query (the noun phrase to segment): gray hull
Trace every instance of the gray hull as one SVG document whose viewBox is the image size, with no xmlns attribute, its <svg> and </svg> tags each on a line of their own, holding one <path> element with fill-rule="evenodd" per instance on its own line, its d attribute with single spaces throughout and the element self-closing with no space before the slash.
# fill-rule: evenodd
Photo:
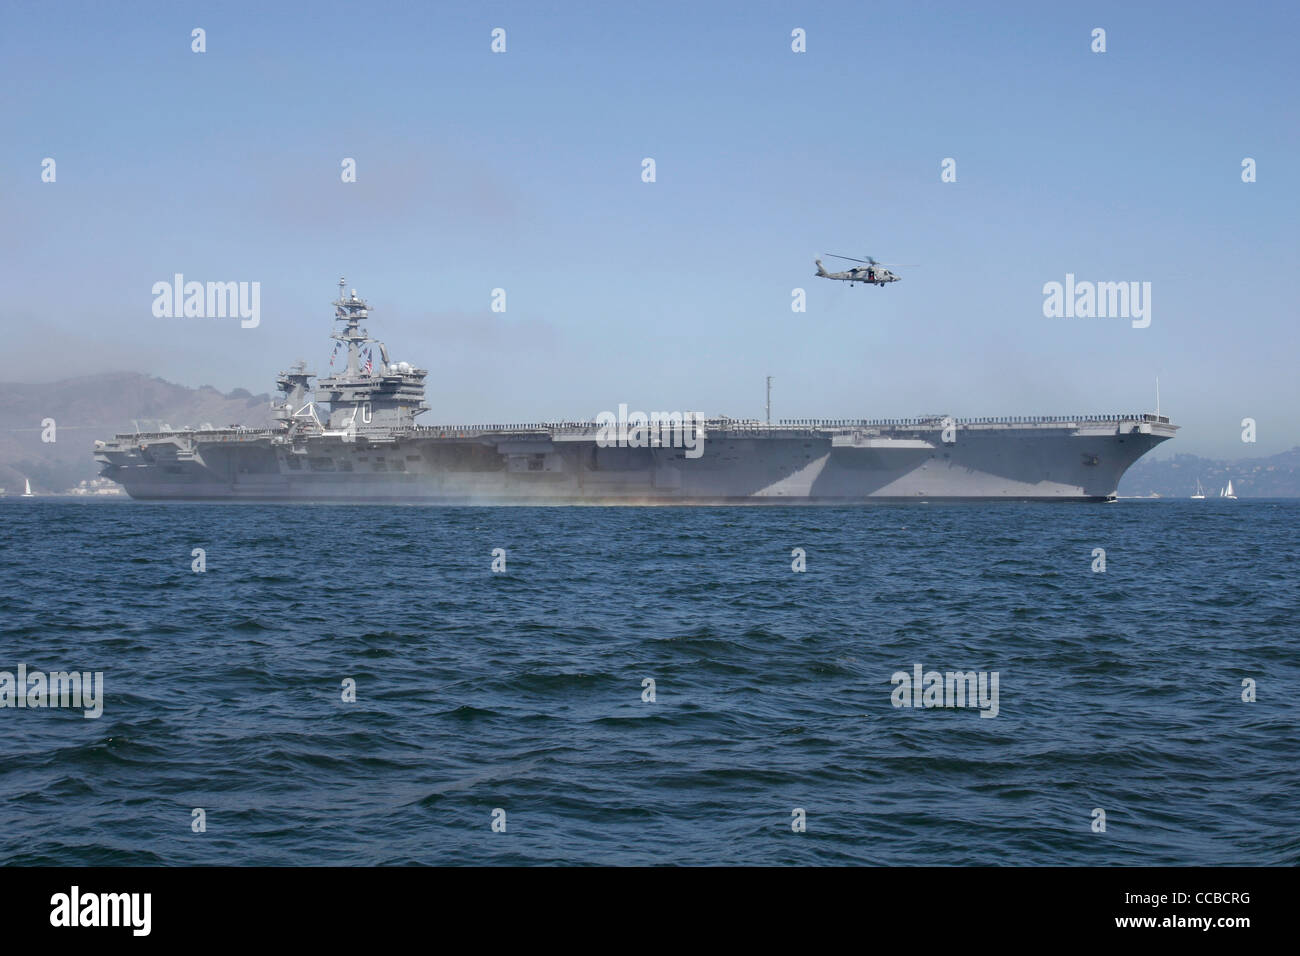
<svg viewBox="0 0 1300 956">
<path fill-rule="evenodd" d="M 827 504 L 942 499 L 1103 500 L 1114 497 L 1121 474 L 1140 456 L 1176 431 L 1165 417 L 1140 415 L 1013 421 L 847 423 L 743 427 L 711 422 L 691 458 L 683 448 L 606 447 L 597 442 L 595 425 L 411 428 L 384 436 L 326 435 L 291 442 L 273 431 L 172 432 L 119 438 L 96 449 L 106 475 L 121 483 L 132 497 L 147 500 L 203 500 L 431 503 L 453 505 Z"/>
<path fill-rule="evenodd" d="M 1174 435 L 1176 427 L 1159 414 L 959 420 L 939 417 L 909 420 L 804 421 L 770 424 L 676 412 L 600 414 L 597 422 L 423 427 L 414 423 L 428 408 L 425 397 L 426 370 L 392 359 L 385 345 L 364 328 L 370 307 L 341 281 L 335 302 L 335 352 L 345 349 L 343 367 L 318 381 L 302 362 L 279 375 L 282 400 L 272 402 L 273 428 L 182 429 L 122 435 L 95 444 L 102 472 L 138 499 L 539 505 L 544 504 L 824 504 L 895 500 L 964 499 L 1103 500 L 1114 496 L 1121 476 L 1145 451 Z"/>
</svg>

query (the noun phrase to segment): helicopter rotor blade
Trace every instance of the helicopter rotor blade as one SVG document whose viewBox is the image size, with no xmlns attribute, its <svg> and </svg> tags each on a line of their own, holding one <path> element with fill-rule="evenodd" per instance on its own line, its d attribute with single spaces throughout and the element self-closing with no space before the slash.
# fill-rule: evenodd
<svg viewBox="0 0 1300 956">
<path fill-rule="evenodd" d="M 912 264 L 885 262 L 881 262 L 870 255 L 863 258 L 848 257 L 835 254 L 824 254 L 828 257 L 867 264 L 873 266 L 909 268 L 918 268 L 920 264 Z"/>
</svg>

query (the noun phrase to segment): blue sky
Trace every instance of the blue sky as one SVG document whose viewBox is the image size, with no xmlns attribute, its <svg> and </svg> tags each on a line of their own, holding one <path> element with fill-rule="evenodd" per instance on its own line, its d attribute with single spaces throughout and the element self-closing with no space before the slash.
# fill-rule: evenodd
<svg viewBox="0 0 1300 956">
<path fill-rule="evenodd" d="M 1297 8 L 1292 4 L 964 3 L 677 4 L 34 4 L 7 7 L 0 36 L 3 121 L 0 247 L 7 293 L 0 314 L 11 347 L 5 381 L 45 381 L 96 371 L 138 370 L 184 384 L 270 391 L 276 372 L 300 357 L 324 372 L 329 356 L 330 305 L 341 273 L 375 308 L 369 328 L 397 357 L 430 369 L 427 424 L 585 418 L 618 405 L 760 417 L 769 373 L 776 417 L 1040 414 L 1148 410 L 1160 377 L 1162 409 L 1185 429 L 1158 454 L 1266 455 L 1300 444 L 1297 309 Z M 155 319 L 151 286 L 179 272 L 193 280 L 261 282 L 262 325 L 243 330 L 236 319 Z M 1083 280 L 1152 282 L 1152 321 L 1044 318 L 1042 286 L 1069 273 Z M 812 259 L 828 251 L 911 264 L 883 291 L 814 279 Z M 1241 444 L 1242 417 L 1258 420 L 1258 444 Z M 357 183 L 340 182 L 342 158 L 356 158 Z M 506 29 L 507 53 L 490 52 L 492 28 Z M 1258 182 L 1241 182 L 1242 158 L 1257 160 Z M 807 313 L 790 311 L 793 288 L 807 289 Z M 192 28 L 206 30 L 207 53 L 190 52 Z M 42 158 L 57 160 L 57 182 L 41 183 Z M 943 158 L 957 160 L 957 182 L 939 181 Z M 1093 28 L 1106 29 L 1107 53 L 1090 52 Z M 807 53 L 790 51 L 793 28 L 807 31 Z M 508 293 L 504 315 L 488 309 L 495 287 Z M 642 158 L 655 158 L 657 182 L 641 182 Z"/>
</svg>

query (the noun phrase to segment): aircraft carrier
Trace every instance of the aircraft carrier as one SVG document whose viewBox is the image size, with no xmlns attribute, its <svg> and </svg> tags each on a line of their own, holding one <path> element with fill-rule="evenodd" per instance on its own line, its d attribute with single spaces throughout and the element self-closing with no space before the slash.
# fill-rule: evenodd
<svg viewBox="0 0 1300 956">
<path fill-rule="evenodd" d="M 346 502 L 411 502 L 452 505 L 615 505 L 832 504 L 952 499 L 1113 500 L 1121 475 L 1147 450 L 1175 435 L 1168 417 L 1150 413 L 986 418 L 923 417 L 914 419 L 798 420 L 773 424 L 688 413 L 653 413 L 648 428 L 645 415 L 604 413 L 591 422 L 417 426 L 416 417 L 430 410 L 424 399 L 426 370 L 390 360 L 387 347 L 362 328 L 369 306 L 342 282 L 335 305 L 335 350 L 346 350 L 346 367 L 315 382 L 302 363 L 280 374 L 271 428 L 206 427 L 123 434 L 94 444 L 102 475 L 118 482 L 135 499 Z"/>
</svg>

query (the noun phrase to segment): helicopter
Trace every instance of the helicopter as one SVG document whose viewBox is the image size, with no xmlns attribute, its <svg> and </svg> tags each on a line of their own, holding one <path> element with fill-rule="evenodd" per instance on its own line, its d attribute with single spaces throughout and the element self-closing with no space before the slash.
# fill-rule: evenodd
<svg viewBox="0 0 1300 956">
<path fill-rule="evenodd" d="M 817 268 L 816 276 L 832 279 L 847 281 L 852 285 L 856 282 L 879 285 L 882 289 L 886 283 L 899 281 L 900 277 L 885 269 L 873 257 L 868 256 L 863 259 L 827 254 L 831 257 L 864 264 L 852 267 L 842 272 L 826 272 L 820 259 L 814 260 Z"/>
</svg>

